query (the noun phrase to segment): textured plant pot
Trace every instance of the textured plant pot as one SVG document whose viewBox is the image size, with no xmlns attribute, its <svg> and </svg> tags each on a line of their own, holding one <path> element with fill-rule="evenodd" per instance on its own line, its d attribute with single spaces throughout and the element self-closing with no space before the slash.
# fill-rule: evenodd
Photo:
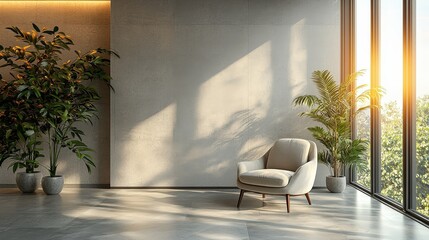
<svg viewBox="0 0 429 240">
<path fill-rule="evenodd" d="M 40 172 L 30 173 L 22 172 L 18 172 L 20 173 L 16 173 L 16 183 L 21 192 L 26 193 L 34 193 L 37 188 L 39 187 L 40 177 Z"/>
<path fill-rule="evenodd" d="M 46 176 L 42 178 L 42 187 L 44 192 L 48 195 L 55 195 L 59 194 L 62 190 L 64 185 L 64 178 L 61 176 L 56 176 L 52 177 L 48 176 Z"/>
<path fill-rule="evenodd" d="M 329 191 L 335 193 L 340 193 L 344 191 L 346 187 L 346 178 L 345 176 L 335 177 L 331 176 L 327 176 L 326 179 L 326 185 Z"/>
</svg>

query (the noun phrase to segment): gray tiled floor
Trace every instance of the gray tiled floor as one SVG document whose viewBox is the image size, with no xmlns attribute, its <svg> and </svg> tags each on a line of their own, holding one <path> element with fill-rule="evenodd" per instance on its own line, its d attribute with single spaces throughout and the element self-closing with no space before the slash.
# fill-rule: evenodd
<svg viewBox="0 0 429 240">
<path fill-rule="evenodd" d="M 347 188 L 343 194 L 332 194 L 323 189 L 315 189 L 311 194 L 313 205 L 308 207 L 304 196 L 291 198 L 291 213 L 287 214 L 285 210 L 284 198 L 279 196 L 269 196 L 263 201 L 260 195 L 248 193 L 244 197 L 241 210 L 237 210 L 235 206 L 239 190 L 176 190 L 158 189 L 154 190 L 140 189 L 87 189 L 67 188 L 58 196 L 46 196 L 40 190 L 35 194 L 25 195 L 20 193 L 15 189 L 0 189 L 0 239 L 5 240 L 20 239 L 110 239 L 114 240 L 127 239 L 247 239 L 389 239 L 429 239 L 429 229 L 413 221 L 352 188 Z"/>
</svg>

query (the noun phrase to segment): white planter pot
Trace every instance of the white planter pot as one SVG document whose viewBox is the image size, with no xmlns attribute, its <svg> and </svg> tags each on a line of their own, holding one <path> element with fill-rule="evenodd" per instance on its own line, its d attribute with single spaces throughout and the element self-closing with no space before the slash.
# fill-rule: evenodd
<svg viewBox="0 0 429 240">
<path fill-rule="evenodd" d="M 40 172 L 30 173 L 23 172 L 20 172 L 16 173 L 16 183 L 21 192 L 26 193 L 34 193 L 37 188 L 39 187 L 40 177 Z"/>
<path fill-rule="evenodd" d="M 55 195 L 59 194 L 62 190 L 64 185 L 64 178 L 61 176 L 56 176 L 52 177 L 48 176 L 46 176 L 42 178 L 42 187 L 44 192 L 48 195 Z"/>
<path fill-rule="evenodd" d="M 329 191 L 335 193 L 341 193 L 345 190 L 346 186 L 346 178 L 345 176 L 335 177 L 331 176 L 327 176 L 326 179 L 326 185 Z"/>
</svg>

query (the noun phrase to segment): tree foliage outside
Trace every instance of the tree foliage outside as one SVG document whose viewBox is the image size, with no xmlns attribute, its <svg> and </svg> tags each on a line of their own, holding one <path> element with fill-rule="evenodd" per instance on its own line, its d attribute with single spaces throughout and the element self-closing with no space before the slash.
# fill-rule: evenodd
<svg viewBox="0 0 429 240">
<path fill-rule="evenodd" d="M 403 199 L 403 187 L 402 160 L 403 156 L 402 137 L 402 127 L 403 125 L 402 110 L 395 101 L 384 104 L 381 108 L 381 125 L 382 129 L 381 142 L 381 194 L 402 203 Z M 429 116 L 429 95 L 417 98 L 416 123 L 416 160 L 417 164 L 416 179 L 416 210 L 424 215 L 429 216 Z M 357 116 L 358 132 L 358 136 L 364 138 L 369 139 L 370 125 L 370 119 L 368 111 Z M 358 171 L 358 183 L 368 188 L 371 186 L 370 179 L 370 171 L 365 170 L 363 171 Z"/>
</svg>

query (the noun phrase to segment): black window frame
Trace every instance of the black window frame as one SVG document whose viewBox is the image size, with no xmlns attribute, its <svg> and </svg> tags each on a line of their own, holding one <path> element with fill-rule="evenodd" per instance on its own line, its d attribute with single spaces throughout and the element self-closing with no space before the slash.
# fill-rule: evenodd
<svg viewBox="0 0 429 240">
<path fill-rule="evenodd" d="M 351 186 L 363 192 L 421 223 L 429 228 L 429 217 L 419 213 L 415 210 L 416 206 L 416 107 L 416 66 L 415 62 L 416 56 L 415 46 L 416 38 L 416 0 L 403 0 L 403 204 L 399 203 L 385 196 L 381 195 L 381 139 L 380 110 L 375 108 L 371 110 L 371 156 L 370 160 L 371 170 L 371 188 L 369 189 L 356 182 L 356 171 L 351 170 L 349 176 Z M 355 71 L 355 0 L 341 0 L 341 82 L 351 73 Z M 380 4 L 381 0 L 371 0 L 371 47 L 371 86 L 379 86 L 380 57 L 379 48 L 380 43 L 379 38 L 380 33 L 379 29 L 380 23 Z M 356 134 L 356 125 L 351 118 L 353 130 L 353 138 Z M 379 99 L 372 99 L 373 103 L 378 103 Z"/>
</svg>

